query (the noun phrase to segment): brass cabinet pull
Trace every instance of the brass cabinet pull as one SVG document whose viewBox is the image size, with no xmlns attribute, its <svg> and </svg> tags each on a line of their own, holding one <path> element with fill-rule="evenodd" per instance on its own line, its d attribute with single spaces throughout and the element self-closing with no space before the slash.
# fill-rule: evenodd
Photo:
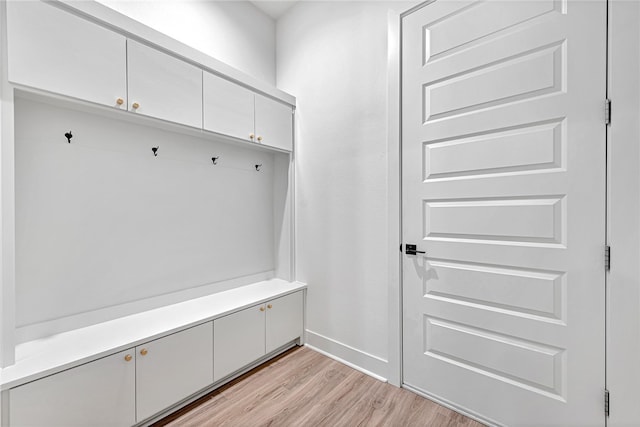
<svg viewBox="0 0 640 427">
<path fill-rule="evenodd" d="M 268 304 L 267 307 L 268 309 L 272 309 L 273 308 L 272 304 Z"/>
<path fill-rule="evenodd" d="M 125 361 L 129 362 L 133 359 L 132 358 L 131 354 L 127 354 L 126 356 L 125 354 L 125 358 L 124 356 Z"/>
<path fill-rule="evenodd" d="M 123 105 L 124 103 L 124 99 L 122 98 L 117 98 L 116 102 L 118 106 L 119 105 Z"/>
<path fill-rule="evenodd" d="M 140 354 L 143 356 L 147 355 L 148 351 L 148 350 L 144 348 L 140 350 Z"/>
<path fill-rule="evenodd" d="M 261 142 L 263 138 L 261 137 L 263 136 L 258 136 L 257 140 L 260 142 Z"/>
<path fill-rule="evenodd" d="M 133 110 L 134 109 L 138 109 L 140 106 L 140 104 L 136 102 L 135 101 L 132 105 Z"/>
<path fill-rule="evenodd" d="M 260 309 L 261 312 L 264 312 L 265 311 L 265 307 L 263 306 L 261 306 Z"/>
<path fill-rule="evenodd" d="M 253 140 L 255 136 L 252 132 L 250 135 L 249 133 L 249 137 L 252 141 Z"/>
</svg>

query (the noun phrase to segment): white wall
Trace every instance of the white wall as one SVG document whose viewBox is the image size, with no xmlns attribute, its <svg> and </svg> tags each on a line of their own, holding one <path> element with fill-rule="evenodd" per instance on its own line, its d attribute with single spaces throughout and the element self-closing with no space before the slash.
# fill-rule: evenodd
<svg viewBox="0 0 640 427">
<path fill-rule="evenodd" d="M 247 1 L 161 0 L 96 0 L 101 3 L 148 26 L 267 83 L 275 84 L 275 21 Z"/>
<path fill-rule="evenodd" d="M 390 8 L 400 11 L 408 9 L 415 2 L 301 2 L 277 21 L 277 86 L 297 97 L 296 126 L 297 150 L 296 159 L 297 279 L 308 284 L 307 315 L 308 343 L 383 377 L 388 377 L 388 339 L 389 333 L 387 265 L 393 239 L 388 232 L 387 129 L 387 61 L 388 13 Z"/>
<path fill-rule="evenodd" d="M 174 295 L 172 302 L 273 277 L 276 266 L 274 250 L 279 244 L 275 226 L 281 227 L 282 218 L 274 218 L 276 212 L 282 215 L 286 191 L 287 155 L 268 152 L 239 144 L 232 144 L 175 132 L 154 122 L 126 122 L 117 114 L 109 115 L 95 114 L 86 107 L 70 108 L 19 98 L 15 101 L 16 179 L 16 326 L 21 337 L 32 339 L 44 330 L 64 330 L 67 317 L 76 315 L 74 327 L 79 327 L 79 315 L 116 307 L 107 315 L 119 316 L 125 304 L 131 312 L 133 302 L 151 300 Z M 72 129 L 74 136 L 71 143 L 67 143 L 63 129 Z M 275 180 L 275 157 L 279 157 L 277 175 L 286 177 Z M 217 165 L 212 165 L 211 156 L 221 157 Z M 157 145 L 159 150 L 156 158 L 151 149 Z M 264 165 L 259 173 L 255 169 L 255 164 Z M 96 314 L 94 321 L 106 320 Z"/>
</svg>

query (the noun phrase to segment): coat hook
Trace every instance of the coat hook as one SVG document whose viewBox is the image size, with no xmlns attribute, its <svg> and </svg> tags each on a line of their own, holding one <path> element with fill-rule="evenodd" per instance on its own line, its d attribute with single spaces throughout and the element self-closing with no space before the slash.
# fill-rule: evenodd
<svg viewBox="0 0 640 427">
<path fill-rule="evenodd" d="M 255 167 L 256 171 L 260 171 L 260 170 L 262 166 L 262 164 L 256 164 Z"/>
<path fill-rule="evenodd" d="M 157 153 L 159 149 L 159 146 L 155 147 L 153 147 L 152 150 L 155 157 L 157 157 Z"/>
<path fill-rule="evenodd" d="M 218 161 L 220 157 L 218 155 L 217 157 L 213 157 L 211 158 L 213 165 L 217 165 Z"/>
<path fill-rule="evenodd" d="M 64 135 L 67 139 L 69 144 L 70 142 L 71 144 L 71 138 L 73 137 L 72 132 L 73 131 L 70 131 L 64 134 Z"/>
</svg>

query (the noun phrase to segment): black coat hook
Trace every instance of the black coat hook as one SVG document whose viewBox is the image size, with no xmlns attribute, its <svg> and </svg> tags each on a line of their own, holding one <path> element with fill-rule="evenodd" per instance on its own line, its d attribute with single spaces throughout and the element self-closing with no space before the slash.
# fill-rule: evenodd
<svg viewBox="0 0 640 427">
<path fill-rule="evenodd" d="M 260 171 L 262 167 L 262 164 L 256 164 L 255 167 L 256 171 Z"/>
<path fill-rule="evenodd" d="M 70 142 L 71 144 L 71 138 L 73 137 L 72 132 L 73 131 L 70 131 L 64 134 L 64 135 L 67 139 L 69 144 Z"/>
<path fill-rule="evenodd" d="M 211 158 L 213 165 L 217 165 L 218 161 L 220 157 L 219 156 L 217 157 L 213 157 Z"/>
<path fill-rule="evenodd" d="M 159 146 L 155 147 L 154 148 L 153 146 L 152 151 L 155 157 L 157 157 L 157 153 L 159 149 Z"/>
</svg>

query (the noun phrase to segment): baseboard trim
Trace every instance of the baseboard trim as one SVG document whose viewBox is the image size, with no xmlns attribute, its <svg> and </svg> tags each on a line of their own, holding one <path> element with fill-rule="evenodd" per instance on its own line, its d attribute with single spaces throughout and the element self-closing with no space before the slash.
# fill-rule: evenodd
<svg viewBox="0 0 640 427">
<path fill-rule="evenodd" d="M 423 397 L 449 409 L 483 424 L 489 427 L 504 427 L 504 425 L 499 423 L 496 421 L 482 416 L 466 408 L 461 407 L 445 399 L 413 387 L 407 384 L 403 383 L 401 387 L 411 392 Z"/>
<path fill-rule="evenodd" d="M 389 382 L 384 374 L 388 369 L 388 362 L 381 358 L 367 353 L 312 331 L 306 329 L 306 335 L 305 346 L 352 368 L 383 382 Z"/>
</svg>

